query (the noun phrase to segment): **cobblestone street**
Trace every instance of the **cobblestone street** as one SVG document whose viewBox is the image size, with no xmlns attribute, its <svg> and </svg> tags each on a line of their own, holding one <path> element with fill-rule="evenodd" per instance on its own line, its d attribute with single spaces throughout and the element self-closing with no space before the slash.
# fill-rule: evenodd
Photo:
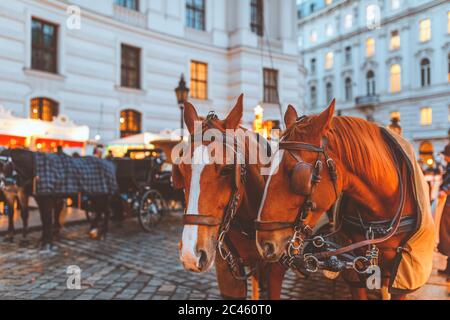
<svg viewBox="0 0 450 320">
<path fill-rule="evenodd" d="M 159 227 L 151 233 L 143 233 L 135 220 L 128 220 L 120 227 L 111 224 L 109 237 L 104 241 L 93 241 L 87 237 L 87 224 L 70 226 L 62 232 L 62 239 L 57 243 L 58 251 L 49 253 L 41 252 L 36 245 L 41 232 L 32 232 L 31 243 L 25 247 L 20 244 L 20 239 L 18 235 L 14 243 L 0 243 L 0 299 L 136 299 L 140 300 L 155 299 L 220 299 L 216 283 L 214 271 L 204 274 L 195 274 L 184 270 L 178 260 L 178 243 L 181 233 L 181 222 L 179 216 L 173 215 L 165 218 Z M 282 299 L 349 299 L 349 292 L 342 281 L 333 282 L 318 274 L 305 280 L 298 280 L 294 274 L 289 273 L 284 282 Z M 433 284 L 410 296 L 409 298 L 448 299 L 447 288 L 439 276 L 434 275 L 431 280 Z M 82 270 L 82 290 L 68 290 L 66 284 L 67 279 L 66 268 L 71 265 L 78 265 Z"/>
</svg>

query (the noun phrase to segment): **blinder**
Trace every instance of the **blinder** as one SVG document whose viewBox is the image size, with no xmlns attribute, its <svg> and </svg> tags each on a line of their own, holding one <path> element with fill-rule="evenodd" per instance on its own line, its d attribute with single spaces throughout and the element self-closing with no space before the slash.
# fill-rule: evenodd
<svg viewBox="0 0 450 320">
<path fill-rule="evenodd" d="M 292 191 L 296 194 L 306 196 L 310 195 L 312 191 L 312 185 L 313 165 L 305 162 L 298 162 L 292 171 L 290 178 L 290 187 Z"/>
</svg>

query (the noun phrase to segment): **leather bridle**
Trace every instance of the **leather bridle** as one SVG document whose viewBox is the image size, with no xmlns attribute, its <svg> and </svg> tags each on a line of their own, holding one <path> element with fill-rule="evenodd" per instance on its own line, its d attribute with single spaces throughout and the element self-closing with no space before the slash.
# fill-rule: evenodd
<svg viewBox="0 0 450 320">
<path fill-rule="evenodd" d="M 305 269 L 310 272 L 315 272 L 321 267 L 330 265 L 329 261 L 322 261 L 325 259 L 333 259 L 337 260 L 337 256 L 345 256 L 357 249 L 369 246 L 365 256 L 352 257 L 352 261 L 345 263 L 332 263 L 335 268 L 338 264 L 340 269 L 351 268 L 360 273 L 365 273 L 370 265 L 377 263 L 378 259 L 378 249 L 375 245 L 386 241 L 397 233 L 402 217 L 401 217 L 405 202 L 406 187 L 402 180 L 399 161 L 395 152 L 393 152 L 393 156 L 398 177 L 400 194 L 400 202 L 393 219 L 390 223 L 385 235 L 380 238 L 375 238 L 374 233 L 370 232 L 365 240 L 342 247 L 325 239 L 332 234 L 324 236 L 320 235 L 312 238 L 313 232 L 312 227 L 305 223 L 308 216 L 316 209 L 316 205 L 312 199 L 312 194 L 321 180 L 320 173 L 323 167 L 322 158 L 324 159 L 327 166 L 330 177 L 333 183 L 336 198 L 336 202 L 339 197 L 337 189 L 337 169 L 334 161 L 326 152 L 327 140 L 323 138 L 320 146 L 316 146 L 311 144 L 295 141 L 281 141 L 278 149 L 287 151 L 291 156 L 295 158 L 298 163 L 303 160 L 293 153 L 293 151 L 304 151 L 317 153 L 318 157 L 313 166 L 314 168 L 311 180 L 311 192 L 305 196 L 305 200 L 299 209 L 297 216 L 294 221 L 255 221 L 257 231 L 274 231 L 293 228 L 294 232 L 292 239 L 289 242 L 286 252 L 279 261 L 286 267 L 294 270 Z M 322 248 L 325 244 L 329 245 L 328 250 L 308 255 L 303 253 L 305 246 L 309 241 L 317 248 Z M 364 268 L 356 266 L 362 263 Z"/>
<path fill-rule="evenodd" d="M 234 278 L 238 280 L 246 280 L 253 275 L 256 269 L 252 268 L 247 274 L 242 275 L 243 265 L 243 261 L 237 254 L 231 244 L 227 237 L 229 231 L 236 216 L 240 203 L 242 197 L 241 193 L 247 179 L 246 173 L 247 173 L 245 161 L 239 161 L 239 157 L 243 157 L 239 151 L 236 137 L 233 135 L 233 144 L 232 149 L 235 156 L 234 166 L 239 166 L 234 169 L 235 176 L 239 169 L 240 183 L 234 183 L 232 194 L 224 211 L 223 219 L 214 216 L 195 214 L 184 214 L 183 219 L 184 225 L 194 225 L 210 227 L 219 227 L 219 235 L 217 241 L 217 249 L 221 257 L 228 265 Z M 208 128 L 216 128 L 211 121 L 217 119 L 216 113 L 210 112 L 202 125 Z M 231 147 L 227 142 L 230 136 L 223 132 L 223 140 L 226 147 Z M 195 136 L 191 137 L 194 142 Z"/>
</svg>

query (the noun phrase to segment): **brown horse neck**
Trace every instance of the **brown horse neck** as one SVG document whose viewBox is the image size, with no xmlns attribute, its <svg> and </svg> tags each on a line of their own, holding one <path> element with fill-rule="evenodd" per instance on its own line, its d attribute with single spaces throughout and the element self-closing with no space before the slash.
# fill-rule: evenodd
<svg viewBox="0 0 450 320">
<path fill-rule="evenodd" d="M 340 153 L 329 151 L 329 156 L 336 161 L 338 176 L 340 175 L 340 180 L 342 191 L 358 203 L 367 208 L 374 214 L 369 216 L 375 216 L 381 218 L 389 218 L 393 213 L 399 204 L 398 195 L 398 189 L 399 183 L 395 166 L 392 166 L 392 173 L 386 177 L 384 183 L 377 183 L 375 178 L 371 176 L 371 172 L 364 171 L 364 175 L 357 173 L 351 165 L 345 161 L 346 156 L 344 153 Z M 391 155 L 387 155 L 391 158 L 387 161 L 393 161 Z"/>
</svg>

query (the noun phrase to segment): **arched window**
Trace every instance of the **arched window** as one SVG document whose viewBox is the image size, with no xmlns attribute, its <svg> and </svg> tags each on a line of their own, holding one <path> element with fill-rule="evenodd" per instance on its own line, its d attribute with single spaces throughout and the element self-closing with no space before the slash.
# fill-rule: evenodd
<svg viewBox="0 0 450 320">
<path fill-rule="evenodd" d="M 138 134 L 141 133 L 142 121 L 142 116 L 140 112 L 134 110 L 129 109 L 121 111 L 120 118 L 120 134 L 122 138 L 125 137 Z"/>
<path fill-rule="evenodd" d="M 366 82 L 367 92 L 367 96 L 372 96 L 376 94 L 376 84 L 375 73 L 371 70 L 369 70 L 366 75 Z"/>
<path fill-rule="evenodd" d="M 350 77 L 349 77 L 345 79 L 345 97 L 346 101 L 350 101 L 352 98 L 352 81 Z"/>
<path fill-rule="evenodd" d="M 450 82 L 450 52 L 448 55 L 448 82 Z"/>
<path fill-rule="evenodd" d="M 421 72 L 421 85 L 422 87 L 429 86 L 431 83 L 431 75 L 430 60 L 426 58 L 425 58 L 423 59 L 422 59 L 420 64 Z"/>
<path fill-rule="evenodd" d="M 326 102 L 327 104 L 331 102 L 333 98 L 333 86 L 331 82 L 328 82 L 326 85 L 326 96 L 327 100 Z"/>
<path fill-rule="evenodd" d="M 366 7 L 366 25 L 369 29 L 373 30 L 374 29 L 380 25 L 381 14 L 379 6 L 375 4 L 371 4 Z"/>
<path fill-rule="evenodd" d="M 398 64 L 393 64 L 390 68 L 390 92 L 393 93 L 397 93 L 401 91 L 401 66 Z"/>
<path fill-rule="evenodd" d="M 59 104 L 55 101 L 51 99 L 43 97 L 31 99 L 30 106 L 30 118 L 33 119 L 48 121 L 53 121 L 54 117 L 58 116 L 59 112 Z"/>
<path fill-rule="evenodd" d="M 318 107 L 317 106 L 317 91 L 315 86 L 312 86 L 310 90 L 311 107 L 314 108 Z"/>
</svg>

